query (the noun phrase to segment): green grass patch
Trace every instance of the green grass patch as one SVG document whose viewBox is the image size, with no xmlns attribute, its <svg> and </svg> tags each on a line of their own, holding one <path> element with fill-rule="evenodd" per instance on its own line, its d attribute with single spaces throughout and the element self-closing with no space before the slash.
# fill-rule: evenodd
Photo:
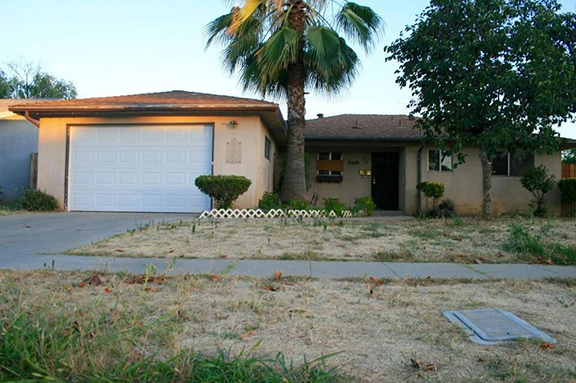
<svg viewBox="0 0 576 383">
<path fill-rule="evenodd" d="M 555 265 L 576 265 L 576 246 L 564 245 L 560 243 L 554 242 L 548 240 L 550 234 L 551 226 L 549 223 L 539 229 L 533 228 L 516 221 L 510 225 L 510 237 L 509 241 L 505 246 L 505 250 L 514 252 L 523 256 L 522 260 L 538 263 L 551 263 Z"/>
<path fill-rule="evenodd" d="M 19 308 L 20 298 L 15 294 L 11 294 L 8 302 L 4 301 L 0 339 L 0 381 L 35 381 L 68 382 L 100 381 L 105 382 L 305 382 L 330 382 L 346 380 L 334 369 L 329 369 L 325 363 L 326 358 L 322 358 L 296 366 L 286 360 L 281 353 L 270 359 L 252 356 L 250 352 L 234 356 L 221 350 L 215 355 L 202 355 L 191 350 L 170 354 L 164 344 L 170 337 L 166 331 L 178 325 L 172 314 L 164 315 L 150 324 L 143 324 L 134 317 L 124 316 L 116 311 L 102 312 L 101 318 L 94 320 L 83 320 L 81 313 L 76 313 L 76 319 L 70 315 L 52 314 L 46 309 L 33 308 L 28 311 Z"/>
</svg>

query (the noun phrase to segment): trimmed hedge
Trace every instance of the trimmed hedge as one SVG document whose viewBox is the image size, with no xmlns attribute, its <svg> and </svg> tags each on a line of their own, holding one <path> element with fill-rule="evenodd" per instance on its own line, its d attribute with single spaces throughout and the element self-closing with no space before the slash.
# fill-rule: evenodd
<svg viewBox="0 0 576 383">
<path fill-rule="evenodd" d="M 213 198 L 217 209 L 230 209 L 237 198 L 248 190 L 252 183 L 250 180 L 243 176 L 225 175 L 206 175 L 204 176 L 199 176 L 195 181 L 195 185 L 204 193 Z"/>
<path fill-rule="evenodd" d="M 445 185 L 440 182 L 429 181 L 420 183 L 417 187 L 423 193 L 425 197 L 430 198 L 434 200 L 437 200 L 443 197 L 445 190 Z"/>
</svg>

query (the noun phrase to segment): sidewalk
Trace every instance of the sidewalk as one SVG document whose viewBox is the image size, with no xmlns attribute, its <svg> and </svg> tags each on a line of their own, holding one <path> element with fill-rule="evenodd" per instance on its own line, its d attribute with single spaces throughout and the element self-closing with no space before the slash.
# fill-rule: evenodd
<svg viewBox="0 0 576 383">
<path fill-rule="evenodd" d="M 25 269 L 42 269 L 121 272 L 142 273 L 149 265 L 156 264 L 158 273 L 162 273 L 168 267 L 172 267 L 169 274 L 199 273 L 241 275 L 260 277 L 269 277 L 276 271 L 282 271 L 285 276 L 297 276 L 334 279 L 360 277 L 368 277 L 398 279 L 420 278 L 469 279 L 505 278 L 516 279 L 570 278 L 576 278 L 576 267 L 514 264 L 503 264 L 463 265 L 451 263 L 417 263 L 343 262 L 289 261 L 265 260 L 188 259 L 179 259 L 169 260 L 161 258 L 115 258 L 107 257 L 47 255 L 6 258 L 0 262 L 0 268 Z"/>
</svg>

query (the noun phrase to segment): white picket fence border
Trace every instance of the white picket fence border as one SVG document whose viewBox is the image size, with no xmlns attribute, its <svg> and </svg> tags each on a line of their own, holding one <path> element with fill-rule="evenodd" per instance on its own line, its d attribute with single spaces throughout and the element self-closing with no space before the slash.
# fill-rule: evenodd
<svg viewBox="0 0 576 383">
<path fill-rule="evenodd" d="M 209 211 L 204 211 L 199 218 L 237 219 L 271 218 L 336 218 L 339 216 L 333 211 L 327 212 L 323 210 L 291 210 L 273 209 L 266 212 L 260 209 L 213 209 Z M 342 213 L 342 218 L 349 218 L 361 216 L 365 216 L 363 211 L 355 213 L 349 210 L 347 210 Z"/>
</svg>

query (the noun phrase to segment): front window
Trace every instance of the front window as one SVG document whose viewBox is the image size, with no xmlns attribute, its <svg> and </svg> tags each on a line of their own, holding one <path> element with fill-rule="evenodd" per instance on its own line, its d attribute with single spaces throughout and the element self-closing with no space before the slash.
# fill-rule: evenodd
<svg viewBox="0 0 576 383">
<path fill-rule="evenodd" d="M 342 153 L 338 152 L 322 152 L 318 153 L 318 161 L 342 161 Z M 342 174 L 343 173 L 339 170 L 329 170 L 319 169 L 318 171 L 318 175 L 335 176 L 341 176 Z"/>
<path fill-rule="evenodd" d="M 528 170 L 534 166 L 534 154 L 531 152 L 520 151 L 512 153 L 501 151 L 496 154 L 492 161 L 492 174 L 496 175 L 518 177 L 522 175 L 527 170 Z"/>
<path fill-rule="evenodd" d="M 264 154 L 266 159 L 270 160 L 271 158 L 271 142 L 269 138 L 267 137 L 265 137 L 265 148 Z"/>
<path fill-rule="evenodd" d="M 443 151 L 438 149 L 430 149 L 428 152 L 428 171 L 440 172 L 453 171 L 453 158 L 451 154 L 447 151 Z"/>
</svg>

